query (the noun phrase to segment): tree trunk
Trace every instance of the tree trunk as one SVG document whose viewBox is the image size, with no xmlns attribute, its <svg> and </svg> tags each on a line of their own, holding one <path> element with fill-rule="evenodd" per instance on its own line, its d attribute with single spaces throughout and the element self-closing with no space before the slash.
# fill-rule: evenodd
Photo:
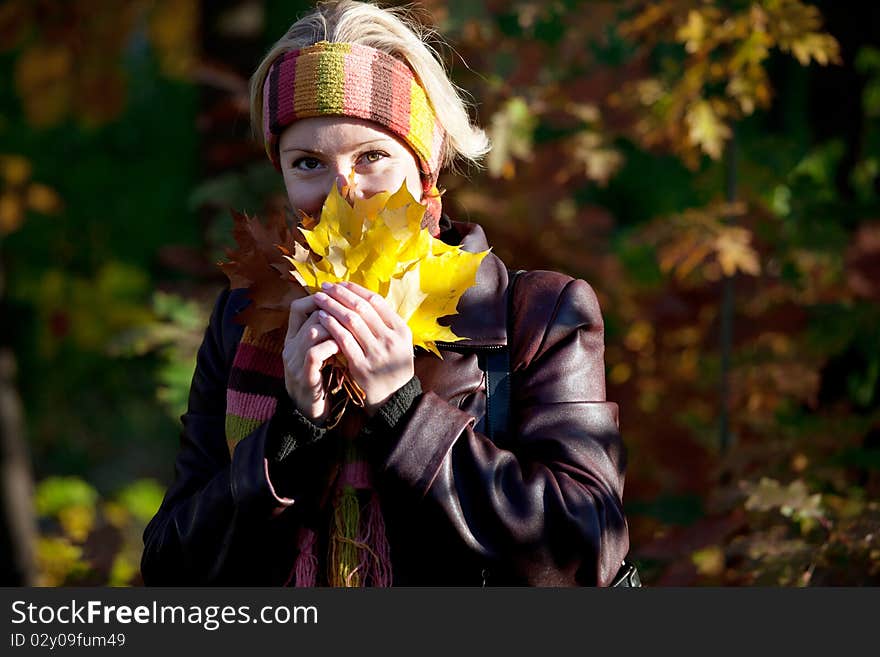
<svg viewBox="0 0 880 657">
<path fill-rule="evenodd" d="M 725 276 L 722 283 L 722 291 L 720 327 L 721 376 L 719 387 L 720 407 L 719 448 L 723 455 L 731 445 L 732 439 L 730 428 L 730 376 L 733 333 L 733 321 L 735 294 L 734 275 Z M 736 140 L 736 132 L 735 127 L 731 126 L 732 135 L 725 148 L 726 186 L 726 200 L 729 205 L 736 202 L 738 190 Z"/>
<path fill-rule="evenodd" d="M 16 365 L 14 354 L 7 345 L 0 344 L 0 586 L 25 586 L 34 585 L 36 578 L 34 551 L 36 543 L 36 529 L 33 505 L 33 483 L 29 453 L 24 436 L 24 427 L 22 407 L 15 383 Z M 4 305 L 4 283 L 2 264 L 0 259 L 0 308 Z"/>
</svg>

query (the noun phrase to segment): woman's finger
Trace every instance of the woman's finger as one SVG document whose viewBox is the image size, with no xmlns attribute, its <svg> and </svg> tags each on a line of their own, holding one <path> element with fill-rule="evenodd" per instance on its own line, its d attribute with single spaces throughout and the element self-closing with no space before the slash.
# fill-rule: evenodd
<svg viewBox="0 0 880 657">
<path fill-rule="evenodd" d="M 287 336 L 291 337 L 297 334 L 300 329 L 309 317 L 317 308 L 313 295 L 299 298 L 291 301 Z"/>
<path fill-rule="evenodd" d="M 305 321 L 296 333 L 287 335 L 282 353 L 282 358 L 285 364 L 285 379 L 290 379 L 290 384 L 294 385 L 296 377 L 303 368 L 308 350 L 320 343 L 332 339 L 327 331 L 318 320 L 317 312 L 313 312 Z"/>
<path fill-rule="evenodd" d="M 325 327 L 321 325 L 317 318 L 315 320 L 315 326 L 311 326 L 308 330 L 307 337 L 310 343 L 314 345 L 332 338 Z"/>
<path fill-rule="evenodd" d="M 350 308 L 327 294 L 320 292 L 314 295 L 319 309 L 331 316 L 353 336 L 366 354 L 375 350 L 377 337 L 373 330 L 358 310 Z M 388 330 L 373 310 L 373 324 L 381 324 L 382 328 L 375 328 L 381 336 Z M 323 326 L 328 327 L 327 322 L 322 322 Z M 363 301 L 361 305 L 370 305 Z"/>
<path fill-rule="evenodd" d="M 304 360 L 304 367 L 306 375 L 306 380 L 311 388 L 317 388 L 322 387 L 323 381 L 321 371 L 325 362 L 340 351 L 339 345 L 332 339 L 328 339 L 313 346 L 307 350 Z"/>
<path fill-rule="evenodd" d="M 301 335 L 307 348 L 308 347 L 324 341 L 330 338 L 330 336 L 326 329 L 320 322 L 317 312 L 313 312 L 303 324 L 300 328 L 298 335 Z"/>
<path fill-rule="evenodd" d="M 346 282 L 341 284 L 350 292 L 357 295 L 368 303 L 375 311 L 384 324 L 393 330 L 400 330 L 407 325 L 405 321 L 401 318 L 381 295 L 371 291 L 361 286 L 351 282 Z"/>
<path fill-rule="evenodd" d="M 321 309 L 318 313 L 319 320 L 335 342 L 351 367 L 358 369 L 362 367 L 366 361 L 365 354 L 359 342 L 351 332 L 331 314 Z"/>
<path fill-rule="evenodd" d="M 377 338 L 383 336 L 391 326 L 386 323 L 376 311 L 375 307 L 370 303 L 369 299 L 341 284 L 331 285 L 325 284 L 322 291 L 343 305 L 357 312 Z"/>
</svg>

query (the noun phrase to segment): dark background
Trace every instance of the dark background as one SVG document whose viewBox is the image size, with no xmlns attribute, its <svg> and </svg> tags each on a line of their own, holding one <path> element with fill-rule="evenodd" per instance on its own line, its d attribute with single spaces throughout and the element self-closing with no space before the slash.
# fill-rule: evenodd
<svg viewBox="0 0 880 657">
<path fill-rule="evenodd" d="M 430 2 L 421 3 L 420 19 L 438 28 L 452 46 L 440 50 L 454 80 L 473 96 L 475 116 L 496 145 L 484 169 L 443 174 L 445 208 L 453 217 L 482 223 L 497 254 L 511 267 L 558 269 L 591 282 L 605 313 L 609 400 L 617 401 L 630 459 L 625 497 L 635 560 L 647 585 L 875 585 L 880 577 L 880 304 L 880 160 L 880 10 L 868 3 L 732 2 Z M 169 483 L 188 387 L 210 304 L 226 279 L 216 266 L 230 242 L 231 209 L 261 213 L 282 203 L 280 178 L 249 135 L 246 80 L 266 50 L 309 4 L 289 1 L 7 0 L 0 8 L 0 436 L 2 440 L 4 584 L 137 585 L 142 531 Z"/>
</svg>

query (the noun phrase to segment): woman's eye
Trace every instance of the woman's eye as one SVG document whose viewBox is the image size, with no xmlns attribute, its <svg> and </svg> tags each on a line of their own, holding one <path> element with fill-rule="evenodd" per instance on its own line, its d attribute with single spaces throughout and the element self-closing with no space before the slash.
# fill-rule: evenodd
<svg viewBox="0 0 880 657">
<path fill-rule="evenodd" d="M 297 169 L 310 171 L 317 169 L 320 165 L 320 161 L 313 157 L 303 157 L 296 159 L 293 163 L 293 168 Z"/>
<path fill-rule="evenodd" d="M 378 151 L 369 151 L 361 156 L 362 161 L 369 163 L 375 163 L 387 156 L 384 152 Z"/>
</svg>

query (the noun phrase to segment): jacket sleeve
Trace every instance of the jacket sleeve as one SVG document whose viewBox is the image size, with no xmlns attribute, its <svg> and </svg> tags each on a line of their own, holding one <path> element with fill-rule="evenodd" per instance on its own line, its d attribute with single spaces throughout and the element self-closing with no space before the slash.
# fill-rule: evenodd
<svg viewBox="0 0 880 657">
<path fill-rule="evenodd" d="M 145 585 L 226 584 L 267 584 L 284 582 L 283 575 L 269 570 L 280 562 L 264 553 L 273 546 L 274 518 L 294 500 L 276 496 L 268 475 L 267 442 L 273 432 L 272 421 L 264 423 L 238 443 L 231 458 L 225 436 L 226 389 L 232 361 L 242 329 L 230 320 L 236 309 L 227 289 L 218 299 L 197 358 L 197 364 L 191 387 L 187 412 L 182 416 L 183 427 L 180 446 L 175 465 L 175 476 L 158 512 L 145 529 L 141 569 Z"/>
<path fill-rule="evenodd" d="M 513 372 L 511 432 L 500 445 L 474 430 L 475 418 L 430 391 L 416 399 L 397 438 L 381 452 L 385 472 L 439 510 L 465 544 L 506 580 L 531 585 L 609 585 L 628 550 L 628 534 L 622 503 L 626 454 L 618 431 L 617 404 L 605 401 L 603 321 L 595 294 L 587 283 L 558 275 L 533 272 L 524 274 L 517 287 L 528 286 L 527 300 L 518 297 L 511 359 Z"/>
</svg>

